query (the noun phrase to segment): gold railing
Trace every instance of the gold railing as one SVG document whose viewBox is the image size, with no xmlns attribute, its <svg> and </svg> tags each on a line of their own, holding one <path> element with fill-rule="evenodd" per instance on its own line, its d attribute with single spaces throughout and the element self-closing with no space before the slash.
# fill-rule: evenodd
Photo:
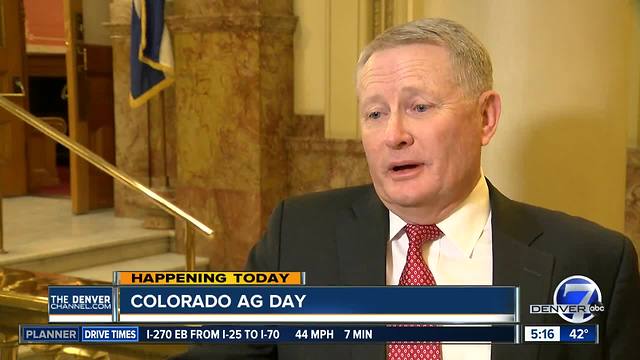
<svg viewBox="0 0 640 360">
<path fill-rule="evenodd" d="M 50 138 L 64 146 L 72 152 L 131 189 L 140 193 L 170 214 L 183 220 L 184 227 L 185 243 L 186 271 L 191 271 L 195 269 L 195 252 L 194 233 L 193 229 L 196 229 L 209 238 L 213 237 L 213 231 L 208 227 L 178 207 L 143 185 L 114 166 L 84 146 L 73 140 L 67 136 L 59 132 L 21 107 L 8 100 L 4 96 L 0 96 L 0 107 L 41 132 Z M 0 253 L 3 253 L 2 232 L 2 221 L 1 204 L 0 206 Z"/>
</svg>

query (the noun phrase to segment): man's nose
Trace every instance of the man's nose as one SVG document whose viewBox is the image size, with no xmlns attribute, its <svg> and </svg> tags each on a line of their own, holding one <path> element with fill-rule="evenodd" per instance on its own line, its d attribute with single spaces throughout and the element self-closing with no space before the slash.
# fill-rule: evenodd
<svg viewBox="0 0 640 360">
<path fill-rule="evenodd" d="M 393 149 L 397 149 L 405 147 L 413 144 L 414 139 L 410 132 L 408 131 L 406 119 L 402 114 L 396 113 L 391 115 L 388 122 L 385 131 L 385 144 L 389 147 Z"/>
</svg>

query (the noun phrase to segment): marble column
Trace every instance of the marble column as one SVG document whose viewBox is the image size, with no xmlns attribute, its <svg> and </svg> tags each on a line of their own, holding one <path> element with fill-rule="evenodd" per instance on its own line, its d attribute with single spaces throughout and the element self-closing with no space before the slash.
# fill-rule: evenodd
<svg viewBox="0 0 640 360">
<path fill-rule="evenodd" d="M 287 161 L 284 139 L 293 118 L 293 36 L 296 20 L 292 13 L 292 0 L 174 0 L 172 6 L 173 15 L 166 20 L 173 35 L 176 67 L 176 84 L 177 172 L 176 199 L 178 204 L 214 228 L 216 232 L 215 240 L 207 242 L 202 238 L 198 238 L 198 254 L 210 256 L 212 269 L 241 269 L 251 246 L 258 240 L 264 230 L 269 215 L 275 205 L 286 195 Z"/>
<path fill-rule="evenodd" d="M 116 157 L 116 165 L 141 183 L 171 200 L 174 194 L 172 184 L 175 178 L 175 91 L 170 87 L 144 105 L 134 109 L 129 104 L 130 67 L 129 62 L 131 0 L 112 0 L 110 6 L 110 23 L 106 24 L 111 34 L 113 54 Z M 154 228 L 173 228 L 173 219 L 157 208 L 146 198 L 116 182 L 114 186 L 114 208 L 117 216 L 141 218 L 145 220 L 145 227 Z"/>
</svg>

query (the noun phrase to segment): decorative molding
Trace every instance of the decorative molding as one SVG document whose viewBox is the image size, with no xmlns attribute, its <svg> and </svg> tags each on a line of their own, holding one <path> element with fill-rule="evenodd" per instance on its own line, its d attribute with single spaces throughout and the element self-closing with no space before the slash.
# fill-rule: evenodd
<svg viewBox="0 0 640 360">
<path fill-rule="evenodd" d="M 311 152 L 344 154 L 361 155 L 364 157 L 364 150 L 361 141 L 353 139 L 324 139 L 302 138 L 288 138 L 286 141 L 286 147 L 289 152 L 298 152 L 311 153 Z"/>
<path fill-rule="evenodd" d="M 118 23 L 104 23 L 103 26 L 104 26 L 109 30 L 111 39 L 128 38 L 130 37 L 130 28 L 131 28 L 130 24 Z"/>
<path fill-rule="evenodd" d="M 415 20 L 424 16 L 424 5 L 422 1 L 416 0 L 404 0 L 400 1 L 396 0 L 373 0 L 372 6 L 373 10 L 372 29 L 374 37 L 380 34 L 388 28 Z"/>
<path fill-rule="evenodd" d="M 380 34 L 390 27 L 394 26 L 395 12 L 397 2 L 394 0 L 373 0 L 372 11 L 372 32 L 374 37 Z"/>
<path fill-rule="evenodd" d="M 131 19 L 132 4 L 130 0 L 112 0 L 109 7 L 110 13 L 110 18 L 109 16 L 110 23 L 119 24 L 125 24 L 130 25 Z"/>
<path fill-rule="evenodd" d="M 229 32 L 248 31 L 257 31 L 274 32 L 292 34 L 295 30 L 297 22 L 297 17 L 293 16 L 264 15 L 257 13 L 244 15 L 237 14 L 210 16 L 201 16 L 197 17 L 182 15 L 175 15 L 166 17 L 166 22 L 168 27 L 171 32 L 179 33 L 202 32 L 216 32 L 225 31 Z"/>
<path fill-rule="evenodd" d="M 383 22 L 382 22 L 384 26 L 383 31 L 395 25 L 395 13 L 396 5 L 395 7 L 396 1 L 394 0 L 383 0 L 383 11 L 382 15 L 384 18 Z"/>
<path fill-rule="evenodd" d="M 383 0 L 373 0 L 373 8 L 372 13 L 373 11 L 372 18 L 373 18 L 372 23 L 372 30 L 374 37 L 380 34 L 384 29 L 383 18 L 382 13 L 383 15 Z"/>
</svg>

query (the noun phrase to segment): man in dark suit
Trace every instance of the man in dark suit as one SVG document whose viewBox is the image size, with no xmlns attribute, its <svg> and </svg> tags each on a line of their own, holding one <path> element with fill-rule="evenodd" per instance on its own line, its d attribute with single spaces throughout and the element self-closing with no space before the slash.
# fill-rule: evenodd
<svg viewBox="0 0 640 360">
<path fill-rule="evenodd" d="M 250 253 L 247 268 L 256 271 L 305 271 L 308 285 L 405 285 L 472 284 L 520 286 L 521 319 L 524 324 L 558 324 L 564 321 L 555 315 L 530 315 L 528 305 L 553 303 L 553 292 L 558 283 L 572 275 L 582 275 L 594 280 L 601 290 L 605 311 L 590 322 L 600 325 L 600 345 L 453 345 L 433 344 L 419 349 L 413 345 L 295 345 L 195 348 L 187 357 L 301 359 L 566 359 L 637 359 L 634 347 L 640 345 L 640 283 L 636 254 L 630 241 L 624 236 L 583 219 L 513 201 L 505 197 L 484 178 L 480 164 L 481 147 L 489 143 L 497 128 L 501 104 L 499 94 L 492 89 L 492 68 L 487 52 L 477 39 L 459 24 L 444 19 L 424 19 L 388 30 L 365 48 L 358 63 L 357 84 L 362 140 L 374 185 L 312 194 L 284 201 L 274 211 L 266 234 Z"/>
</svg>

